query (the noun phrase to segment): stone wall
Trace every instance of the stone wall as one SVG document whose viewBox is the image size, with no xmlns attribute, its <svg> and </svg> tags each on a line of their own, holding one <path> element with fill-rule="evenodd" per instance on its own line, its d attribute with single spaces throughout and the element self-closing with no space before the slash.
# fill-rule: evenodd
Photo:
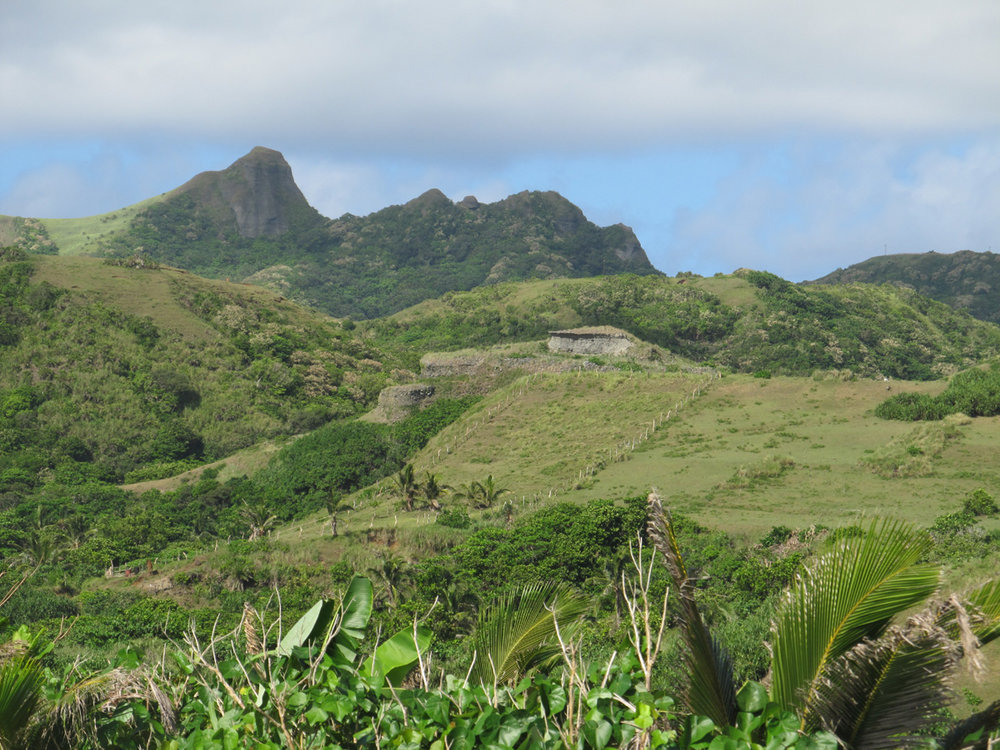
<svg viewBox="0 0 1000 750">
<path fill-rule="evenodd" d="M 620 356 L 626 354 L 633 344 L 625 332 L 614 329 L 574 329 L 550 332 L 548 347 L 550 351 L 561 353 L 588 355 L 603 355 Z"/>
</svg>

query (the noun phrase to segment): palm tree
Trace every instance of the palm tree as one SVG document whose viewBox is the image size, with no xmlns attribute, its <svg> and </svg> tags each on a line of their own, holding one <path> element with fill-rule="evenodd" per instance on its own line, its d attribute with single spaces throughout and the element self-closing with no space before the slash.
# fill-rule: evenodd
<svg viewBox="0 0 1000 750">
<path fill-rule="evenodd" d="M 86 518 L 81 515 L 73 515 L 59 522 L 62 537 L 64 538 L 72 549 L 78 549 L 85 540 L 94 533 L 94 532 Z"/>
<path fill-rule="evenodd" d="M 249 532 L 248 541 L 255 541 L 264 536 L 277 519 L 277 515 L 269 514 L 265 506 L 261 505 L 253 506 L 244 503 L 245 507 L 241 509 L 240 514 L 248 524 L 250 533 Z"/>
<path fill-rule="evenodd" d="M 379 566 L 368 568 L 370 572 L 383 582 L 386 595 L 390 608 L 395 608 L 400 593 L 410 577 L 410 571 L 404 560 L 391 554 L 379 558 Z"/>
<path fill-rule="evenodd" d="M 338 537 L 338 514 L 350 510 L 353 506 L 349 503 L 338 493 L 334 493 L 325 503 L 326 509 L 330 517 L 331 533 L 333 537 Z"/>
<path fill-rule="evenodd" d="M 919 732 L 927 730 L 948 701 L 947 678 L 963 655 L 974 660 L 978 646 L 1000 636 L 1000 578 L 964 595 L 927 603 L 939 587 L 940 571 L 932 566 L 918 564 L 933 544 L 929 536 L 904 524 L 885 521 L 873 523 L 866 533 L 841 540 L 833 550 L 818 557 L 794 582 L 780 603 L 772 625 L 771 698 L 797 711 L 804 731 L 826 728 L 853 750 L 913 744 Z M 688 682 L 683 697 L 690 713 L 707 715 L 720 725 L 731 725 L 737 714 L 731 662 L 702 621 L 669 515 L 655 492 L 649 498 L 649 534 L 663 556 L 680 595 L 682 628 Z M 1000 721 L 1000 712 L 996 704 L 979 715 L 987 729 Z M 926 607 L 899 624 L 899 616 L 921 603 Z"/>
<path fill-rule="evenodd" d="M 7 750 L 21 746 L 21 739 L 26 729 L 36 714 L 41 699 L 44 674 L 40 665 L 36 659 L 26 653 L 16 657 L 8 659 L 0 667 L 0 750 Z"/>
<path fill-rule="evenodd" d="M 438 476 L 429 471 L 425 471 L 425 477 L 424 482 L 420 484 L 420 491 L 432 509 L 436 511 L 441 511 L 440 498 L 450 487 L 439 483 Z"/>
<path fill-rule="evenodd" d="M 419 484 L 416 479 L 413 464 L 407 464 L 395 476 L 396 487 L 403 499 L 405 511 L 412 511 L 414 508 L 414 502 L 419 489 Z"/>
<path fill-rule="evenodd" d="M 479 486 L 481 487 L 480 500 L 481 505 L 476 506 L 482 508 L 489 508 L 505 494 L 509 493 L 510 489 L 496 487 L 492 473 Z"/>
<path fill-rule="evenodd" d="M 500 488 L 496 486 L 492 473 L 483 482 L 475 481 L 460 486 L 455 493 L 456 498 L 468 500 L 474 508 L 481 509 L 489 508 L 505 494 L 511 491 L 506 488 Z"/>
</svg>

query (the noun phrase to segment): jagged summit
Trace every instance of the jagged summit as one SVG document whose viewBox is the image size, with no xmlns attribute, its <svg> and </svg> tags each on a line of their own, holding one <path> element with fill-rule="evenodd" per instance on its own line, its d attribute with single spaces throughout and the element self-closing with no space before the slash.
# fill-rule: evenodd
<svg viewBox="0 0 1000 750">
<path fill-rule="evenodd" d="M 601 228 L 589 221 L 579 208 L 556 192 L 525 191 L 493 203 L 481 203 L 471 195 L 455 203 L 439 189 L 431 189 L 404 204 L 391 206 L 362 217 L 348 214 L 329 220 L 311 207 L 293 179 L 292 170 L 279 151 L 258 146 L 223 170 L 203 172 L 169 193 L 83 224 L 76 222 L 59 227 L 50 244 L 60 252 L 125 257 L 141 252 L 154 260 L 204 276 L 239 280 L 265 286 L 287 297 L 338 316 L 379 317 L 442 294 L 500 282 L 629 273 L 657 274 L 631 229 L 622 224 Z"/>
<path fill-rule="evenodd" d="M 240 236 L 247 238 L 280 236 L 290 229 L 295 215 L 311 208 L 295 182 L 290 167 L 280 152 L 259 145 L 224 170 L 203 172 L 172 192 L 175 196 L 187 195 L 204 207 L 231 212 Z"/>
</svg>

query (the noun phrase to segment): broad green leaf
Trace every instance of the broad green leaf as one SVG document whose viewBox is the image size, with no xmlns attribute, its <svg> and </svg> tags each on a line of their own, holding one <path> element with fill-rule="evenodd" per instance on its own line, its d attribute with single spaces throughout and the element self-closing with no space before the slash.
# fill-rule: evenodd
<svg viewBox="0 0 1000 750">
<path fill-rule="evenodd" d="M 432 635 L 429 629 L 421 626 L 416 629 L 416 641 L 412 629 L 400 631 L 376 648 L 375 653 L 365 661 L 362 674 L 371 675 L 376 680 L 383 678 L 392 686 L 399 686 L 418 661 L 418 651 L 422 654 L 428 650 Z"/>
<path fill-rule="evenodd" d="M 330 600 L 321 599 L 314 604 L 285 634 L 278 645 L 276 653 L 281 656 L 289 656 L 295 648 L 304 646 L 310 642 L 315 641 L 319 632 L 324 631 L 332 624 L 336 608 L 336 603 Z"/>
<path fill-rule="evenodd" d="M 372 611 L 374 598 L 373 587 L 370 580 L 361 576 L 354 576 L 343 599 L 343 613 L 339 629 L 330 644 L 329 651 L 338 664 L 353 664 L 357 655 L 357 649 L 364 636 Z"/>
<path fill-rule="evenodd" d="M 740 690 L 737 694 L 736 699 L 739 707 L 742 711 L 754 713 L 763 711 L 767 705 L 769 698 L 766 690 L 761 684 L 754 682 L 747 682 Z"/>
</svg>

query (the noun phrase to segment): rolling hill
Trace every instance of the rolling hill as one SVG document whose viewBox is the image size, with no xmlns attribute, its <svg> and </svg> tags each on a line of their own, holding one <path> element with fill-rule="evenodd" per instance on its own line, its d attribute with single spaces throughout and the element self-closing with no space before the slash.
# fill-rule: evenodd
<svg viewBox="0 0 1000 750">
<path fill-rule="evenodd" d="M 398 353 L 415 369 L 418 353 L 543 338 L 549 330 L 586 325 L 614 325 L 675 355 L 743 372 L 769 371 L 775 374 L 808 375 L 816 371 L 842 371 L 870 377 L 887 377 L 919 380 L 943 376 L 1000 352 L 1000 329 L 905 288 L 856 284 L 801 287 L 764 272 L 743 270 L 706 279 L 686 273 L 675 278 L 622 276 L 500 284 L 462 293 L 451 293 L 362 326 L 379 346 Z"/>
<path fill-rule="evenodd" d="M 177 269 L 111 264 L 94 258 L 30 255 L 7 249 L 0 270 L 0 494 L 55 481 L 71 484 L 93 480 L 118 481 L 137 470 L 176 473 L 176 463 L 220 458 L 264 440 L 309 430 L 332 418 L 348 416 L 367 409 L 392 376 L 379 353 L 330 318 L 293 304 L 262 288 L 203 279 Z"/>
<path fill-rule="evenodd" d="M 896 254 L 874 257 L 844 269 L 839 269 L 808 284 L 839 284 L 859 282 L 874 284 L 889 284 L 913 289 L 923 295 L 945 303 L 957 309 L 965 310 L 978 319 L 1000 323 L 1000 256 L 989 252 L 960 251 L 953 253 Z"/>
</svg>

